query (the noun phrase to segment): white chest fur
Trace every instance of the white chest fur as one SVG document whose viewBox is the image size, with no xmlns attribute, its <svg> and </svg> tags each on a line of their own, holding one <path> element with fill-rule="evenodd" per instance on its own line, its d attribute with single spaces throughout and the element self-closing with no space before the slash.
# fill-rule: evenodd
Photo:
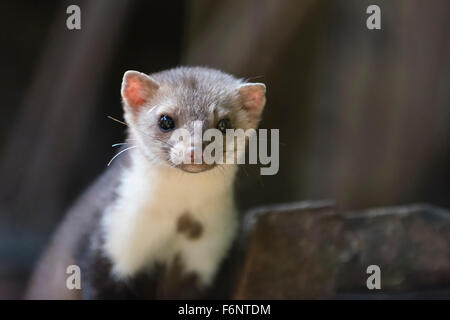
<svg viewBox="0 0 450 320">
<path fill-rule="evenodd" d="M 102 222 L 105 239 L 104 250 L 113 263 L 113 273 L 119 277 L 126 277 L 146 268 L 151 268 L 155 262 L 170 263 L 177 255 L 181 258 L 184 272 L 195 272 L 204 286 L 210 283 L 221 261 L 227 253 L 237 229 L 237 220 L 233 200 L 233 181 L 236 168 L 231 166 L 223 170 L 215 169 L 197 174 L 189 174 L 173 168 L 154 168 L 143 158 L 134 156 L 132 168 L 124 172 L 119 190 L 119 199 L 106 209 Z M 200 236 L 193 239 L 177 231 L 177 222 L 182 214 L 187 214 L 200 224 L 202 232 Z"/>
</svg>

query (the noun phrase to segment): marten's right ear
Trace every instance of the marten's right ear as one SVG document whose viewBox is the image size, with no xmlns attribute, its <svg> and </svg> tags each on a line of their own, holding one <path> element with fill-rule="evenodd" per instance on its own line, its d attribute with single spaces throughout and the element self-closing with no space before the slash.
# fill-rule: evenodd
<svg viewBox="0 0 450 320">
<path fill-rule="evenodd" d="M 135 71 L 126 71 L 123 78 L 121 90 L 122 97 L 125 105 L 125 108 L 129 108 L 132 112 L 137 113 L 142 106 L 146 105 L 149 101 L 154 95 L 159 88 L 159 84 L 149 76 L 143 73 Z"/>
</svg>

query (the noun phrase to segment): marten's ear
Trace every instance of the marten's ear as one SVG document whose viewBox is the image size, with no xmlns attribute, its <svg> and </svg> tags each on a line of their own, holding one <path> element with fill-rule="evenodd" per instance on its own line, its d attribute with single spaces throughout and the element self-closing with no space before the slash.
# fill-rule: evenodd
<svg viewBox="0 0 450 320">
<path fill-rule="evenodd" d="M 246 110 L 252 120 L 259 121 L 262 111 L 266 102 L 265 92 L 266 94 L 266 86 L 262 83 L 247 83 L 240 86 L 238 91 L 240 96 L 242 100 L 244 110 Z"/>
<path fill-rule="evenodd" d="M 149 76 L 143 73 L 135 71 L 126 71 L 123 78 L 121 90 L 122 97 L 126 108 L 128 107 L 133 112 L 138 112 L 140 107 L 144 106 L 154 95 L 159 88 L 159 84 Z"/>
</svg>

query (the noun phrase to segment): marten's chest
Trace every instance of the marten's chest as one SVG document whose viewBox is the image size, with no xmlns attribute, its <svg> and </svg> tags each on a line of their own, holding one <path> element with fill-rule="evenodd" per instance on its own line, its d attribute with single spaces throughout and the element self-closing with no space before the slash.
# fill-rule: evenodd
<svg viewBox="0 0 450 320">
<path fill-rule="evenodd" d="M 177 184 L 167 184 L 172 181 L 160 181 L 158 175 L 152 180 L 144 180 L 148 183 L 142 183 L 142 179 L 133 183 L 130 178 L 126 179 L 121 187 L 118 198 L 115 203 L 106 209 L 102 223 L 104 238 L 104 251 L 111 260 L 114 274 L 120 277 L 130 277 L 145 271 L 149 273 L 155 272 L 158 267 L 162 265 L 172 273 L 176 271 L 185 278 L 195 278 L 201 285 L 207 285 L 211 282 L 220 263 L 227 252 L 236 232 L 237 223 L 231 193 L 226 190 L 209 185 L 207 180 L 197 185 Z"/>
</svg>

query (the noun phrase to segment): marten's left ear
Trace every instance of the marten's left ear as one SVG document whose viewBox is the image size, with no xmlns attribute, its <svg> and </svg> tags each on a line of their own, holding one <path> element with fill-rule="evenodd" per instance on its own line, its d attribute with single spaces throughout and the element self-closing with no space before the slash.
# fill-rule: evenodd
<svg viewBox="0 0 450 320">
<path fill-rule="evenodd" d="M 240 86 L 238 91 L 243 103 L 243 107 L 248 113 L 251 118 L 258 122 L 266 102 L 265 92 L 266 94 L 266 86 L 262 83 L 247 83 Z"/>
<path fill-rule="evenodd" d="M 154 95 L 159 88 L 159 84 L 149 76 L 143 73 L 135 71 L 126 71 L 123 78 L 121 92 L 123 100 L 124 100 L 125 108 L 129 108 L 132 112 L 137 113 L 141 107 L 147 104 Z"/>
</svg>

